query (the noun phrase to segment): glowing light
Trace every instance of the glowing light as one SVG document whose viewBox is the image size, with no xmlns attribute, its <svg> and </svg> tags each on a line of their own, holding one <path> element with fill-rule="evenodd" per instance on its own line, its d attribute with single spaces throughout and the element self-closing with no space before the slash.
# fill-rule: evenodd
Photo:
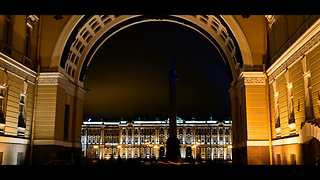
<svg viewBox="0 0 320 180">
<path fill-rule="evenodd" d="M 120 149 L 121 147 L 121 145 L 118 145 L 117 148 Z"/>
<path fill-rule="evenodd" d="M 94 149 L 98 149 L 100 147 L 98 145 L 94 145 L 93 147 Z"/>
<path fill-rule="evenodd" d="M 296 124 L 294 123 L 293 123 L 289 124 L 289 126 L 290 130 L 294 130 L 296 128 Z"/>
</svg>

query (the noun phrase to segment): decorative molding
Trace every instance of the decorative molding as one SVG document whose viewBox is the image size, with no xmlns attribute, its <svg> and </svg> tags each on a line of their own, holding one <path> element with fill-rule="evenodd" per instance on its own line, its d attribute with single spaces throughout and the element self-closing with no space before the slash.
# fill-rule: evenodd
<svg viewBox="0 0 320 180">
<path fill-rule="evenodd" d="M 243 84 L 246 85 L 265 85 L 266 83 L 266 77 L 264 73 L 262 72 L 242 72 L 239 77 L 240 80 L 243 80 Z"/>
<path fill-rule="evenodd" d="M 267 18 L 269 28 L 271 29 L 273 24 L 275 23 L 278 17 L 279 16 L 273 15 L 265 15 L 266 20 Z"/>
<path fill-rule="evenodd" d="M 6 55 L 0 52 L 0 67 L 5 70 L 9 73 L 14 75 L 21 79 L 29 81 L 33 83 L 37 80 L 34 79 L 36 79 L 37 73 L 34 71 L 23 65 L 17 61 Z"/>
<path fill-rule="evenodd" d="M 302 143 L 301 138 L 300 136 L 297 136 L 293 137 L 286 138 L 274 140 L 273 139 L 272 144 L 273 146 L 282 145 L 297 144 L 298 144 Z"/>
<path fill-rule="evenodd" d="M 59 86 L 64 88 L 67 93 L 73 96 L 76 94 L 75 90 L 76 85 L 69 81 L 62 73 L 58 72 L 48 72 L 46 73 L 40 73 L 38 81 L 38 85 L 41 86 L 45 85 L 54 86 Z"/>
<path fill-rule="evenodd" d="M 302 58 L 309 52 L 319 44 L 320 40 L 320 19 L 318 19 L 309 29 L 284 52 L 271 66 L 267 71 L 267 74 L 269 78 L 269 83 L 270 83 L 280 74 L 284 72 L 287 68 L 288 67 L 296 61 L 301 59 Z"/>
<path fill-rule="evenodd" d="M 39 21 L 39 17 L 35 15 L 28 15 L 27 18 L 27 26 L 31 28 L 32 30 L 33 28 L 33 26 Z"/>
<path fill-rule="evenodd" d="M 0 136 L 0 143 L 4 143 L 17 144 L 29 144 L 29 139 L 18 138 L 12 137 Z"/>
<path fill-rule="evenodd" d="M 269 146 L 270 144 L 268 140 L 247 140 L 247 146 Z"/>
<path fill-rule="evenodd" d="M 68 147 L 78 147 L 78 148 L 82 146 L 80 146 L 80 142 L 78 143 L 74 143 L 68 142 L 57 140 L 34 140 L 33 144 L 36 145 L 54 145 Z"/>
<path fill-rule="evenodd" d="M 59 84 L 59 80 L 57 79 L 62 78 L 63 78 L 63 75 L 61 73 L 57 72 L 51 72 L 49 73 L 41 73 L 39 74 L 38 85 L 57 85 Z"/>
<path fill-rule="evenodd" d="M 61 56 L 64 52 L 64 48 L 69 51 L 67 59 L 65 64 L 62 68 L 61 72 L 65 72 L 66 77 L 78 84 L 80 72 L 82 68 L 84 59 L 86 59 L 87 54 L 98 39 L 107 31 L 116 25 L 132 18 L 141 16 L 143 15 L 137 15 L 133 16 L 129 15 L 123 15 L 119 16 L 111 15 L 93 15 L 78 31 L 73 29 L 84 16 L 75 16 L 71 17 L 58 40 L 55 48 L 56 50 L 52 56 L 53 64 L 60 64 Z M 252 65 L 252 56 L 250 47 L 244 34 L 236 19 L 232 16 L 201 15 L 192 16 L 190 15 L 170 15 L 170 18 L 166 19 L 153 19 L 157 21 L 167 21 L 172 18 L 180 18 L 188 21 L 196 25 L 209 33 L 219 44 L 226 55 L 229 62 L 235 69 L 233 72 L 234 76 L 238 76 L 237 66 L 238 62 L 237 61 L 236 52 L 241 52 L 242 60 Z M 65 47 L 65 43 L 69 40 L 73 42 L 71 47 Z M 71 31 L 77 31 L 76 37 L 70 37 Z M 236 45 L 237 42 L 241 48 L 239 49 Z M 89 65 L 92 58 L 88 56 L 89 60 Z M 187 24 L 181 22 L 181 24 L 187 26 Z M 138 21 L 129 25 L 136 24 L 138 23 Z M 117 32 L 124 28 L 120 28 Z"/>
</svg>

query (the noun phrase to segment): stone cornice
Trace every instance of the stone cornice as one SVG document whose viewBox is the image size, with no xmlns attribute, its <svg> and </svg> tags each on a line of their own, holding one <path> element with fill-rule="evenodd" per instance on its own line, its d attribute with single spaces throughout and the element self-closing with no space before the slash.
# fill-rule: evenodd
<svg viewBox="0 0 320 180">
<path fill-rule="evenodd" d="M 86 91 L 82 88 L 80 87 L 76 88 L 76 85 L 72 82 L 63 74 L 59 72 L 43 72 L 45 73 L 40 73 L 38 83 L 38 85 L 42 85 L 59 86 L 63 88 L 66 92 L 67 93 L 72 96 L 76 96 L 75 95 L 81 99 L 84 99 L 85 93 Z"/>
<path fill-rule="evenodd" d="M 245 86 L 246 85 L 265 85 L 266 83 L 266 77 L 264 73 L 262 72 L 242 72 L 239 77 L 240 82 L 242 80 Z"/>
<path fill-rule="evenodd" d="M 292 64 L 296 61 L 300 59 L 318 45 L 320 41 L 320 19 L 318 19 L 306 32 L 287 49 L 271 66 L 267 71 L 267 74 L 269 78 L 269 83 L 273 81 L 280 74 L 284 71 Z"/>
<path fill-rule="evenodd" d="M 23 65 L 17 61 L 6 55 L 0 52 L 0 67 L 4 69 L 8 72 L 20 78 L 25 80 L 25 79 L 33 83 L 34 83 L 37 75 L 37 73 L 29 68 Z"/>
</svg>

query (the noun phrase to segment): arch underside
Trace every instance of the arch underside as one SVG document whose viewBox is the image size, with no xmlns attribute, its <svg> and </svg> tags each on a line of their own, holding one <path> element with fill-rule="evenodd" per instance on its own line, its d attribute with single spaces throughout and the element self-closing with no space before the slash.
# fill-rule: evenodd
<svg viewBox="0 0 320 180">
<path fill-rule="evenodd" d="M 83 81 L 87 67 L 89 66 L 94 55 L 102 44 L 115 34 L 126 28 L 136 24 L 153 21 L 162 21 L 179 24 L 187 27 L 199 33 L 209 40 L 217 49 L 228 66 L 234 79 L 238 77 L 239 69 L 243 64 L 243 55 L 236 38 L 231 30 L 221 16 L 205 16 L 195 15 L 197 16 L 186 15 L 154 16 L 132 15 L 123 15 L 119 16 L 109 15 L 96 15 L 92 16 L 75 16 L 70 26 L 72 30 L 68 35 L 60 56 L 60 70 L 72 81 L 83 87 Z"/>
</svg>

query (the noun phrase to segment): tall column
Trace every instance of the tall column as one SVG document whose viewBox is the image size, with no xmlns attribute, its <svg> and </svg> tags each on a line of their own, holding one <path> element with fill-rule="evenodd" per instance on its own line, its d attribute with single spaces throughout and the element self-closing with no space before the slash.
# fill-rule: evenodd
<svg viewBox="0 0 320 180">
<path fill-rule="evenodd" d="M 61 73 L 57 72 L 50 72 L 48 73 L 40 73 L 38 80 L 38 84 L 37 99 L 35 104 L 37 109 L 35 113 L 33 133 L 33 163 L 38 164 L 46 163 L 50 159 L 63 159 L 66 157 L 59 155 L 66 154 L 70 160 L 76 160 L 81 158 L 73 156 L 81 156 L 81 148 L 80 143 L 81 131 L 81 127 L 83 119 L 83 100 L 85 92 L 82 88 L 77 85 L 70 83 L 68 79 Z M 65 152 L 63 153 L 56 153 L 58 152 Z"/>
<path fill-rule="evenodd" d="M 270 160 L 269 147 L 271 142 L 269 138 L 269 135 L 271 131 L 269 125 L 268 112 L 269 106 L 267 89 L 266 76 L 264 72 L 241 72 L 239 79 L 239 86 L 241 86 L 243 90 L 243 100 L 240 104 L 243 109 L 239 111 L 245 114 L 242 115 L 244 123 L 245 137 L 247 149 L 247 160 L 248 164 L 270 164 Z"/>
<path fill-rule="evenodd" d="M 169 73 L 169 77 L 170 97 L 170 105 L 169 124 L 169 137 L 167 141 L 167 152 L 166 156 L 168 160 L 176 160 L 180 159 L 180 146 L 179 141 L 177 137 L 176 118 L 176 78 L 177 80 L 176 71 L 176 64 L 175 60 L 172 60 L 170 69 Z"/>
<path fill-rule="evenodd" d="M 243 98 L 242 92 L 240 84 L 237 80 L 234 80 L 231 84 L 231 86 L 229 90 L 231 105 L 232 125 L 232 131 L 235 132 L 232 137 L 233 144 L 232 153 L 234 156 L 232 163 L 237 164 L 244 164 L 247 162 L 243 162 L 243 159 L 246 158 L 245 155 L 246 146 L 246 131 L 242 128 L 244 123 L 243 119 L 243 113 L 241 113 L 242 107 L 241 102 Z M 215 129 L 218 133 L 213 136 L 218 139 L 219 130 L 220 129 L 216 126 L 215 125 Z M 217 150 L 217 146 L 215 143 L 214 148 L 215 152 Z"/>
</svg>

